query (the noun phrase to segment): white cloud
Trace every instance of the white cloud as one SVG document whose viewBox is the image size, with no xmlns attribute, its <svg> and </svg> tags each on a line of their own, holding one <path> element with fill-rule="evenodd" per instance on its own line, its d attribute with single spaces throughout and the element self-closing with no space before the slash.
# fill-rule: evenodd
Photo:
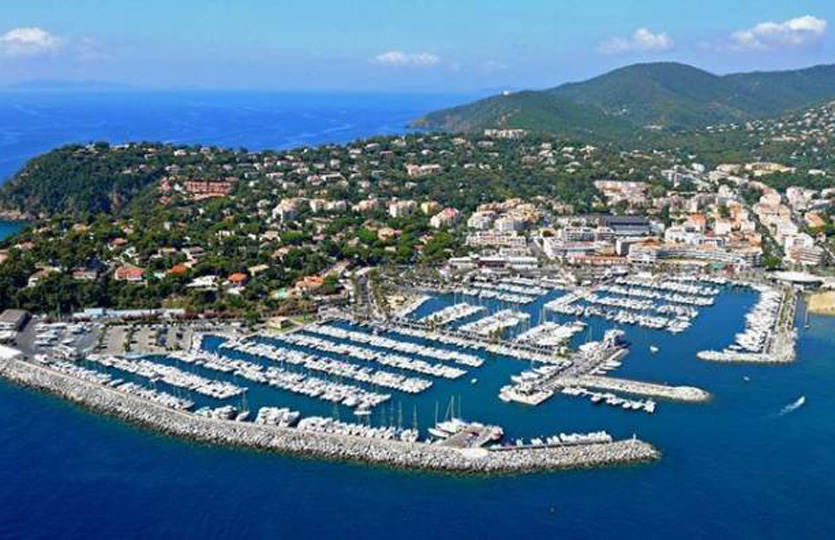
<svg viewBox="0 0 835 540">
<path fill-rule="evenodd" d="M 483 62 L 481 66 L 481 70 L 486 73 L 494 73 L 507 70 L 510 67 L 506 64 L 498 61 L 492 60 L 488 60 Z"/>
<path fill-rule="evenodd" d="M 602 43 L 598 46 L 598 51 L 604 54 L 622 54 L 636 52 L 657 52 L 666 51 L 672 49 L 675 45 L 674 41 L 670 35 L 664 32 L 657 34 L 646 28 L 639 28 L 628 38 L 615 37 Z"/>
<path fill-rule="evenodd" d="M 437 65 L 441 62 L 441 58 L 435 54 L 427 52 L 407 53 L 400 51 L 395 50 L 382 53 L 373 58 L 375 63 L 388 66 L 406 66 L 429 67 Z"/>
<path fill-rule="evenodd" d="M 97 62 L 112 59 L 109 51 L 105 48 L 103 44 L 96 40 L 91 38 L 83 38 L 74 43 L 74 52 L 79 61 L 86 62 Z"/>
<path fill-rule="evenodd" d="M 61 49 L 64 43 L 62 39 L 38 27 L 23 27 L 10 30 L 0 37 L 0 53 L 9 56 L 17 57 L 32 56 L 37 56 L 54 53 Z"/>
<path fill-rule="evenodd" d="M 810 44 L 818 41 L 826 34 L 828 25 L 827 20 L 807 15 L 785 21 L 781 23 L 769 22 L 760 23 L 751 28 L 737 31 L 730 36 L 735 48 L 743 50 L 766 50 L 782 46 L 796 47 Z"/>
</svg>

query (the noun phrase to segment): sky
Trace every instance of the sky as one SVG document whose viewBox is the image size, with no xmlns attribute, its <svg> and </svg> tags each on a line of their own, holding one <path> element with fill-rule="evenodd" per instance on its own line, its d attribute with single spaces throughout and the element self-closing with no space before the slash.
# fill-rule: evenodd
<svg viewBox="0 0 835 540">
<path fill-rule="evenodd" d="M 114 82 L 152 88 L 397 91 L 449 92 L 549 87 L 598 75 L 616 67 L 639 62 L 680 61 L 717 73 L 797 68 L 835 61 L 835 0 L 823 0 L 321 0 L 4 0 L 0 22 L 0 87 L 33 80 Z"/>
</svg>

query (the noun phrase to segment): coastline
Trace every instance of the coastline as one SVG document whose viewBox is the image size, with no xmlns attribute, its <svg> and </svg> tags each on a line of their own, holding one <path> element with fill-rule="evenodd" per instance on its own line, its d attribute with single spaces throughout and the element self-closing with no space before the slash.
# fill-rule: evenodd
<svg viewBox="0 0 835 540">
<path fill-rule="evenodd" d="M 465 451 L 418 442 L 389 441 L 342 435 L 304 432 L 296 429 L 212 419 L 170 409 L 136 397 L 21 360 L 8 360 L 0 363 L 0 376 L 16 385 L 52 394 L 99 413 L 106 414 L 175 437 L 217 445 L 255 449 L 297 456 L 337 461 L 357 462 L 379 466 L 444 473 L 471 474 L 513 474 L 556 470 L 579 469 L 650 462 L 661 458 L 661 453 L 650 444 L 635 438 L 605 443 L 537 448 Z"/>
</svg>

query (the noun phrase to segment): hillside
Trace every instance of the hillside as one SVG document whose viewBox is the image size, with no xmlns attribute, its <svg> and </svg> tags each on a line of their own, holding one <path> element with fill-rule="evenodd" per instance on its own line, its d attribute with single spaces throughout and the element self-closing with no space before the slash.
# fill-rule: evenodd
<svg viewBox="0 0 835 540">
<path fill-rule="evenodd" d="M 112 153 L 106 143 L 93 146 L 73 145 L 62 147 L 32 159 L 18 174 L 0 187 L 0 212 L 9 215 L 19 215 L 30 218 L 64 213 L 76 215 L 118 211 L 145 188 L 160 177 L 162 163 L 146 163 L 130 147 Z"/>
<path fill-rule="evenodd" d="M 445 128 L 451 131 L 473 131 L 484 127 L 499 126 L 513 128 L 522 128 L 545 132 L 562 132 L 577 135 L 591 134 L 604 132 L 611 136 L 628 136 L 633 127 L 629 122 L 607 114 L 595 106 L 571 101 L 545 92 L 524 91 L 516 93 L 491 97 L 474 103 L 432 114 L 416 122 L 415 127 Z M 443 124 L 438 126 L 436 114 L 441 114 Z"/>
<path fill-rule="evenodd" d="M 652 63 L 624 67 L 583 82 L 565 84 L 555 88 L 496 96 L 467 105 L 431 113 L 415 121 L 414 126 L 453 131 L 464 131 L 493 127 L 509 127 L 568 133 L 592 133 L 602 136 L 618 136 L 626 127 L 689 128 L 773 116 L 835 98 L 835 66 L 818 66 L 800 70 L 777 72 L 760 72 L 719 76 L 687 65 L 675 63 Z"/>
</svg>

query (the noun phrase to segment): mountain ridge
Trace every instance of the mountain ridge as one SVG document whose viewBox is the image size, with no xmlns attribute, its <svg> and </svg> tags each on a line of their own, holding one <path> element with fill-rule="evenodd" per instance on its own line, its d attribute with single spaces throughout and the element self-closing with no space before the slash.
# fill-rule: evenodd
<svg viewBox="0 0 835 540">
<path fill-rule="evenodd" d="M 685 129 L 779 115 L 835 98 L 835 65 L 822 64 L 806 68 L 782 71 L 763 71 L 717 75 L 693 66 L 676 62 L 656 62 L 624 66 L 584 81 L 567 83 L 551 88 L 496 95 L 469 104 L 433 112 L 414 121 L 413 126 L 451 131 L 469 131 L 486 128 L 518 128 L 540 131 L 595 134 L 600 136 L 617 137 L 627 128 Z"/>
</svg>

